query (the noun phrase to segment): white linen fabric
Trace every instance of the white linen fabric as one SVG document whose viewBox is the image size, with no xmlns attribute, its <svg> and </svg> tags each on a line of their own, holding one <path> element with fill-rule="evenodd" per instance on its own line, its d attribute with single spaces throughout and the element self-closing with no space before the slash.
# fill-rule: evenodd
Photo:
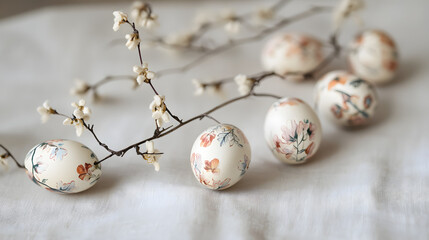
<svg viewBox="0 0 429 240">
<path fill-rule="evenodd" d="M 12 165 L 8 171 L 0 171 L 0 239 L 405 239 L 426 239 L 429 235 L 429 114 L 427 93 L 429 86 L 427 13 L 428 1 L 369 1 L 362 16 L 367 28 L 379 28 L 389 32 L 399 45 L 400 63 L 398 75 L 392 84 L 378 88 L 380 102 L 375 121 L 369 126 L 352 130 L 339 128 L 322 118 L 323 138 L 321 147 L 313 159 L 305 165 L 291 166 L 280 163 L 272 156 L 263 138 L 264 116 L 274 99 L 251 98 L 215 112 L 213 116 L 225 123 L 234 124 L 246 134 L 252 147 L 252 160 L 248 171 L 242 180 L 230 189 L 218 192 L 205 189 L 194 178 L 189 161 L 190 148 L 198 134 L 215 123 L 208 119 L 191 124 L 155 142 L 156 147 L 165 153 L 160 160 L 160 173 L 131 151 L 122 158 L 112 158 L 102 164 L 103 174 L 99 182 L 90 190 L 76 195 L 59 195 L 39 188 L 29 180 L 23 171 Z M 112 32 L 113 10 L 128 9 L 127 5 L 106 4 L 47 8 L 0 20 L 0 143 L 6 145 L 21 162 L 30 148 L 45 140 L 61 138 L 77 140 L 87 145 L 101 158 L 108 155 L 86 131 L 81 138 L 76 137 L 74 127 L 62 126 L 62 117 L 52 117 L 47 124 L 41 125 L 36 108 L 48 98 L 52 107 L 66 113 L 72 113 L 70 103 L 79 99 L 68 95 L 74 76 L 93 83 L 107 75 L 133 74 L 131 67 L 139 62 L 135 51 L 126 50 L 124 35 L 130 31 L 124 25 L 119 32 Z M 193 97 L 192 77 L 207 80 L 261 71 L 260 51 L 267 39 L 245 45 L 206 60 L 188 73 L 166 76 L 152 81 L 159 91 L 166 96 L 166 102 L 171 110 L 182 118 L 187 119 L 225 100 L 209 95 Z M 114 149 L 119 149 L 151 135 L 154 129 L 149 107 L 153 94 L 145 84 L 133 92 L 131 83 L 117 81 L 99 89 L 105 101 L 98 104 L 88 102 L 93 111 L 91 120 L 100 138 Z M 191 24 L 191 15 L 200 8 L 218 11 L 228 6 L 240 8 L 240 12 L 262 5 L 260 1 L 231 3 L 223 2 L 203 3 L 170 1 L 152 4 L 160 18 L 159 35 L 187 29 Z M 197 57 L 199 53 L 176 52 L 154 48 L 144 48 L 143 58 L 154 72 L 169 67 L 180 66 Z M 314 81 L 296 83 L 273 79 L 265 81 L 258 91 L 298 97 L 312 104 Z M 295 23 L 281 30 L 305 32 L 327 40 L 332 15 L 324 13 Z M 301 11 L 314 4 L 335 5 L 333 1 L 298 1 L 289 4 L 281 13 L 285 15 Z M 351 20 L 341 35 L 341 44 L 346 46 L 358 29 Z M 344 56 L 325 70 L 347 68 Z M 226 97 L 238 96 L 236 84 L 226 85 Z M 214 37 L 224 34 L 219 30 Z"/>
</svg>

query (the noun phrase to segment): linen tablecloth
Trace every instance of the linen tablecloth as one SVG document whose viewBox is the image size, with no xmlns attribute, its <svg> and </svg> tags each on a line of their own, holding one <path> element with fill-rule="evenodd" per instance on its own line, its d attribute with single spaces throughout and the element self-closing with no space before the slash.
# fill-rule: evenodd
<svg viewBox="0 0 429 240">
<path fill-rule="evenodd" d="M 103 176 L 91 190 L 73 195 L 59 195 L 43 190 L 31 182 L 22 170 L 10 164 L 10 170 L 0 172 L 0 239 L 289 239 L 427 239 L 429 235 L 429 113 L 427 92 L 429 87 L 427 12 L 428 1 L 367 1 L 367 8 L 361 15 L 366 28 L 380 28 L 391 34 L 399 46 L 400 62 L 398 75 L 392 84 L 378 88 L 380 102 L 375 119 L 370 126 L 351 130 L 339 128 L 322 117 L 323 142 L 315 157 L 308 163 L 298 166 L 283 165 L 272 156 L 263 137 L 264 116 L 273 100 L 268 98 L 252 98 L 219 110 L 212 115 L 221 121 L 236 125 L 246 134 L 252 147 L 252 159 L 249 170 L 242 180 L 230 189 L 218 192 L 206 189 L 197 182 L 190 167 L 189 156 L 192 144 L 200 132 L 214 124 L 210 119 L 198 121 L 154 142 L 156 147 L 165 153 L 160 160 L 161 170 L 157 172 L 142 159 L 131 152 L 120 158 L 113 158 L 103 163 Z M 62 125 L 63 118 L 53 116 L 47 124 L 42 125 L 36 108 L 49 98 L 50 106 L 71 114 L 70 102 L 79 100 L 68 93 L 76 76 L 92 83 L 108 75 L 132 74 L 132 66 L 138 63 L 136 52 L 125 49 L 124 28 L 118 33 L 112 31 L 112 11 L 120 9 L 127 11 L 129 6 L 125 4 L 83 5 L 45 8 L 0 20 L 0 143 L 6 145 L 21 162 L 31 147 L 45 140 L 62 138 L 80 141 L 93 149 L 99 158 L 108 155 L 86 131 L 81 138 L 76 137 L 74 128 Z M 166 98 L 170 109 L 185 120 L 226 100 L 210 95 L 194 96 L 191 79 L 195 77 L 207 81 L 239 74 L 251 74 L 261 71 L 260 52 L 266 39 L 241 46 L 209 59 L 187 73 L 167 76 L 154 80 L 154 84 Z M 112 148 L 119 149 L 151 135 L 153 131 L 153 121 L 148 107 L 154 95 L 146 85 L 133 90 L 130 82 L 116 82 L 99 89 L 104 101 L 97 104 L 87 100 L 93 111 L 91 120 L 100 138 Z M 268 3 L 260 1 L 242 2 L 171 2 L 153 2 L 154 9 L 160 16 L 159 35 L 189 29 L 192 21 L 191 15 L 200 8 L 218 12 L 227 7 L 239 8 L 240 13 Z M 184 64 L 197 57 L 198 53 L 179 52 L 145 47 L 143 57 L 154 71 Z M 312 104 L 314 81 L 296 83 L 272 78 L 263 83 L 259 91 L 298 97 Z M 326 41 L 331 27 L 331 13 L 322 13 L 288 26 L 281 30 L 309 33 Z M 289 4 L 280 14 L 287 15 L 301 11 L 315 4 L 334 6 L 335 1 L 297 1 Z M 359 29 L 353 22 L 348 22 L 339 40 L 345 47 Z M 227 98 L 238 95 L 236 84 L 229 84 L 225 88 Z M 332 64 L 326 71 L 347 67 L 343 57 Z"/>
</svg>

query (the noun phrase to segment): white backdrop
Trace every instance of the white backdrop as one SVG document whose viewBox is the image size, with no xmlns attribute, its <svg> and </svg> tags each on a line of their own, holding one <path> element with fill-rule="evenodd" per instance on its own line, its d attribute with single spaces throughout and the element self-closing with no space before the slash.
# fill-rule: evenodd
<svg viewBox="0 0 429 240">
<path fill-rule="evenodd" d="M 204 189 L 195 179 L 190 168 L 189 155 L 192 143 L 201 131 L 213 124 L 210 120 L 198 121 L 154 143 L 165 153 L 160 161 L 162 171 L 155 173 L 152 166 L 130 152 L 122 158 L 113 158 L 103 163 L 103 175 L 98 184 L 86 192 L 74 195 L 59 195 L 43 190 L 32 183 L 22 170 L 12 166 L 8 172 L 0 171 L 0 239 L 87 239 L 91 238 L 234 239 L 319 239 L 426 239 L 429 235 L 429 152 L 427 91 L 429 86 L 427 14 L 428 1 L 379 1 L 369 3 L 363 15 L 366 26 L 384 29 L 393 36 L 400 48 L 400 70 L 395 82 L 379 89 L 380 105 L 375 121 L 368 127 L 352 130 L 341 129 L 322 119 L 324 134 L 322 146 L 311 162 L 300 166 L 291 166 L 280 163 L 272 156 L 263 139 L 263 120 L 272 99 L 252 99 L 232 105 L 213 114 L 217 119 L 241 127 L 251 143 L 253 160 L 245 177 L 231 189 L 220 192 Z M 62 126 L 62 118 L 53 118 L 43 126 L 35 109 L 48 98 L 52 106 L 67 112 L 72 110 L 69 103 L 78 99 L 67 94 L 76 76 L 93 83 L 107 74 L 132 74 L 132 67 L 138 60 L 135 52 L 130 52 L 122 45 L 109 45 L 111 40 L 122 38 L 126 31 L 112 32 L 112 11 L 118 9 L 128 10 L 128 5 L 93 5 L 43 9 L 0 21 L 0 143 L 6 145 L 22 161 L 28 149 L 45 140 L 60 138 L 79 140 L 93 149 L 100 159 L 107 154 L 86 132 L 78 139 L 72 127 Z M 230 76 L 240 73 L 250 74 L 260 71 L 259 56 L 264 40 L 238 48 L 210 59 L 188 73 L 170 76 L 154 81 L 155 86 L 167 97 L 168 106 L 181 117 L 186 119 L 211 107 L 224 100 L 211 96 L 195 97 L 190 79 L 194 77 L 207 80 Z M 148 108 L 153 93 L 145 86 L 133 91 L 129 82 L 111 84 L 99 90 L 101 94 L 108 97 L 103 104 L 90 104 L 94 113 L 91 120 L 101 139 L 116 150 L 151 135 L 153 125 Z M 187 29 L 194 11 L 201 8 L 215 10 L 234 5 L 163 2 L 153 6 L 160 16 L 160 33 Z M 314 82 L 294 83 L 273 79 L 263 83 L 260 91 L 299 97 L 312 104 Z M 153 70 L 181 65 L 195 58 L 196 54 L 180 54 L 154 49 L 144 49 L 143 56 Z M 322 14 L 288 26 L 285 31 L 300 31 L 326 38 L 330 27 L 330 14 Z M 293 2 L 281 13 L 286 14 L 303 10 L 315 1 Z M 340 38 L 343 45 L 349 41 L 357 29 L 352 23 Z M 232 84 L 226 89 L 229 97 L 236 96 L 236 87 Z M 345 61 L 341 60 L 331 65 L 330 70 L 345 67 Z M 243 7 L 253 9 L 263 3 L 254 1 Z M 333 1 L 323 1 L 324 5 L 333 5 Z"/>
</svg>

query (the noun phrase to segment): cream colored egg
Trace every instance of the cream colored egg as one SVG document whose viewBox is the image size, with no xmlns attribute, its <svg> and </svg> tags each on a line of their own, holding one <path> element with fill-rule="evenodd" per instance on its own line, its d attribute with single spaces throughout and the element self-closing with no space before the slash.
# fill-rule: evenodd
<svg viewBox="0 0 429 240">
<path fill-rule="evenodd" d="M 313 37 L 302 34 L 294 33 L 288 33 L 276 36 L 269 40 L 262 52 L 262 64 L 266 71 L 273 71 L 280 75 L 285 75 L 288 73 L 306 73 L 315 69 L 323 60 L 323 51 L 321 42 Z"/>
<path fill-rule="evenodd" d="M 375 89 L 372 84 L 356 76 L 345 71 L 333 71 L 328 73 L 319 80 L 316 86 L 316 98 L 315 100 L 317 108 L 321 115 L 325 116 L 337 124 L 343 126 L 359 126 L 368 123 L 371 118 L 373 118 L 378 101 Z"/>
<path fill-rule="evenodd" d="M 290 164 L 300 164 L 305 162 L 316 153 L 320 145 L 322 138 L 322 128 L 319 119 L 311 107 L 306 103 L 300 99 L 296 98 L 283 98 L 272 104 L 266 116 L 264 129 L 266 141 L 270 149 L 276 158 L 281 161 Z"/>
<path fill-rule="evenodd" d="M 193 145 L 190 159 L 193 172 L 197 180 L 205 187 L 216 190 L 222 190 L 230 187 L 238 182 L 244 175 L 249 167 L 251 156 L 251 151 L 249 143 L 247 139 L 240 129 L 232 125 L 226 124 L 221 124 L 209 128 L 199 135 Z"/>
<path fill-rule="evenodd" d="M 358 35 L 351 45 L 351 49 L 349 53 L 349 59 L 351 70 L 353 73 L 363 79 L 375 84 L 383 84 L 391 81 L 395 75 L 398 65 L 398 54 L 396 44 L 390 36 L 384 32 L 379 30 L 368 30 Z"/>
<path fill-rule="evenodd" d="M 91 187 L 97 182 L 101 175 L 101 165 L 94 163 L 99 160 L 90 149 L 81 143 L 69 140 L 51 140 L 39 144 L 30 150 L 25 159 L 25 165 L 28 175 L 32 181 L 41 187 L 54 192 L 63 193 L 75 193 L 83 191 Z"/>
</svg>

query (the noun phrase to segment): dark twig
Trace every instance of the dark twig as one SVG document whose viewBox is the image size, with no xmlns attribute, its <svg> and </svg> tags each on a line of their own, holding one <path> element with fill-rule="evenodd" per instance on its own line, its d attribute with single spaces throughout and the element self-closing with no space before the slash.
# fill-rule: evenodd
<svg viewBox="0 0 429 240">
<path fill-rule="evenodd" d="M 25 166 L 24 165 L 19 163 L 17 160 L 7 148 L 0 144 L 0 148 L 2 148 L 5 152 L 6 153 L 2 155 L 3 158 L 7 158 L 10 157 L 16 164 L 19 168 L 25 168 Z"/>
<path fill-rule="evenodd" d="M 135 148 L 142 144 L 146 143 L 147 141 L 151 141 L 165 136 L 192 122 L 196 120 L 201 120 L 209 115 L 213 112 L 217 110 L 233 103 L 247 98 L 252 96 L 259 97 L 270 97 L 278 99 L 282 97 L 271 94 L 257 93 L 251 92 L 242 96 L 231 99 L 223 103 L 218 105 L 207 111 L 182 122 L 169 130 L 165 131 L 160 134 L 156 136 L 155 135 L 124 148 L 120 150 L 112 152 L 104 158 L 96 162 L 95 164 L 98 164 L 114 156 L 124 156 L 126 152 L 127 152 L 131 149 Z M 213 119 L 212 117 L 209 118 Z"/>
</svg>

